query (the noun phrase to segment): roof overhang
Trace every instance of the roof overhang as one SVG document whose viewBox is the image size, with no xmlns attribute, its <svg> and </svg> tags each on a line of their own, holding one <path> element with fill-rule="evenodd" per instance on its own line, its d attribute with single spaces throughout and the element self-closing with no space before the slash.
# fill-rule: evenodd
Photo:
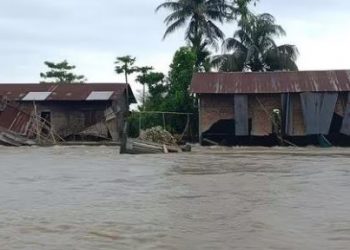
<svg viewBox="0 0 350 250">
<path fill-rule="evenodd" d="M 312 92 L 345 92 L 350 91 L 350 70 L 334 70 L 332 71 L 308 71 L 286 72 L 257 72 L 213 73 L 198 73 L 194 74 L 190 88 L 192 93 L 201 94 L 252 94 L 275 93 L 289 93 Z"/>
</svg>

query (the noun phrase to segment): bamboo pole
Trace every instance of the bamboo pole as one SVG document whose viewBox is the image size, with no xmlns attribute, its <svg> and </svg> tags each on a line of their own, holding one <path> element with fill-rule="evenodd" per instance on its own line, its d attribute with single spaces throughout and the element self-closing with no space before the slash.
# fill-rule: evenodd
<svg viewBox="0 0 350 250">
<path fill-rule="evenodd" d="M 37 111 L 37 107 L 35 103 L 35 101 L 33 101 L 34 113 L 34 118 L 36 125 L 35 123 L 36 127 L 36 133 L 37 139 L 39 144 L 41 144 L 41 133 L 39 123 Z"/>
</svg>

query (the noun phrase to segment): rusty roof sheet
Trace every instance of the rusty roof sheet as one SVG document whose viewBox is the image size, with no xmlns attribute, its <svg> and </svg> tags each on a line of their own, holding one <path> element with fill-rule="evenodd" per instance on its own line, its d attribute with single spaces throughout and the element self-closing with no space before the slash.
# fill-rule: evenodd
<svg viewBox="0 0 350 250">
<path fill-rule="evenodd" d="M 239 94 L 270 93 L 315 92 L 333 92 L 350 91 L 350 70 L 335 70 L 333 71 L 309 71 L 287 72 L 256 72 L 216 73 L 198 73 L 193 76 L 191 87 L 191 92 L 201 94 L 210 94 L 214 93 L 221 94 Z"/>
<path fill-rule="evenodd" d="M 0 96 L 5 97 L 11 101 L 21 101 L 26 96 L 30 93 L 41 92 L 41 93 L 48 92 L 52 93 L 45 98 L 45 101 L 85 101 L 90 96 L 92 92 L 113 92 L 113 95 L 109 96 L 111 100 L 117 98 L 124 93 L 126 89 L 126 85 L 122 83 L 97 83 L 75 84 L 48 84 L 0 84 Z M 130 87 L 129 88 L 131 102 L 135 102 L 135 98 L 132 91 Z"/>
</svg>

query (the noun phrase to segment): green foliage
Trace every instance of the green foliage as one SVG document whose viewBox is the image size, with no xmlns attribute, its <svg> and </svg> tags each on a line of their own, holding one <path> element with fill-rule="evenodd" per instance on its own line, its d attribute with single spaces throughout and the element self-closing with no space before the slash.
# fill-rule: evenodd
<svg viewBox="0 0 350 250">
<path fill-rule="evenodd" d="M 139 136 L 140 125 L 142 130 L 150 128 L 159 126 L 163 126 L 163 115 L 160 113 L 148 113 L 132 112 L 128 119 L 129 123 L 129 136 L 135 138 Z M 171 122 L 169 119 L 169 115 L 165 115 L 166 121 L 166 130 L 170 132 L 174 131 L 172 129 Z"/>
<path fill-rule="evenodd" d="M 208 46 L 210 42 L 207 40 L 202 39 L 202 37 L 197 37 L 195 38 L 191 38 L 191 44 L 192 44 L 191 48 L 196 57 L 195 68 L 196 72 L 209 72 L 211 68 L 211 64 L 210 59 L 211 52 L 209 51 Z"/>
<path fill-rule="evenodd" d="M 138 68 L 138 72 L 142 73 L 141 74 L 137 76 L 136 81 L 143 85 L 146 85 L 148 81 L 148 76 L 147 78 L 149 71 L 153 70 L 153 67 L 145 66 L 146 67 L 142 67 Z"/>
<path fill-rule="evenodd" d="M 210 52 L 208 49 L 209 46 L 217 47 L 217 42 L 224 39 L 225 36 L 221 29 L 218 27 L 217 22 L 222 24 L 225 22 L 234 20 L 243 13 L 248 12 L 248 4 L 252 2 L 256 3 L 256 0 L 168 0 L 158 6 L 156 10 L 165 9 L 172 11 L 165 19 L 164 21 L 167 26 L 163 39 L 180 28 L 186 27 L 185 40 L 189 43 L 196 55 L 197 59 L 195 65 L 198 71 L 210 71 L 210 62 L 209 58 Z"/>
<path fill-rule="evenodd" d="M 150 71 L 154 68 L 145 66 L 147 67 L 141 67 L 138 72 L 140 72 L 136 79 L 139 83 L 143 85 L 143 101 L 141 106 L 139 106 L 139 110 L 144 111 L 160 111 L 164 102 L 167 91 L 167 86 L 165 83 L 165 76 L 163 73 Z M 141 114 L 138 112 L 132 112 L 128 119 L 129 123 L 129 136 L 134 137 L 138 137 L 140 122 L 142 129 L 149 128 L 161 125 L 163 122 L 161 114 Z M 145 95 L 145 89 L 146 85 L 148 88 L 148 96 Z"/>
<path fill-rule="evenodd" d="M 186 32 L 185 36 L 186 40 L 195 39 L 201 36 L 214 44 L 217 39 L 224 39 L 224 34 L 221 30 L 214 22 L 224 23 L 222 22 L 232 20 L 238 16 L 241 12 L 240 10 L 247 9 L 248 4 L 257 1 L 251 0 L 168 0 L 156 7 L 156 11 L 163 9 L 168 9 L 172 12 L 166 17 L 164 21 L 167 27 L 164 38 L 178 29 L 187 26 Z"/>
<path fill-rule="evenodd" d="M 139 71 L 139 69 L 136 65 L 135 67 L 134 65 L 136 61 L 136 58 L 129 55 L 125 56 L 116 58 L 115 65 L 115 72 L 118 74 L 124 74 L 125 78 L 125 83 L 128 84 L 128 77 L 129 75 Z M 129 89 L 127 86 L 126 91 L 126 102 L 127 110 L 129 110 L 129 97 L 130 99 L 129 93 Z"/>
<path fill-rule="evenodd" d="M 149 67 L 145 66 L 147 67 L 141 67 L 137 70 L 142 73 L 141 74 L 137 76 L 136 81 L 143 85 L 143 89 L 142 100 L 143 98 L 142 104 L 144 108 L 145 105 L 145 93 L 146 85 L 148 81 L 148 80 L 147 76 L 149 71 L 153 69 L 153 67 Z"/>
<path fill-rule="evenodd" d="M 118 74 L 124 74 L 126 83 L 128 83 L 128 75 L 132 74 L 139 71 L 139 68 L 135 66 L 134 65 L 136 61 L 136 58 L 129 55 L 121 57 L 117 57 L 116 61 L 115 62 L 115 72 Z"/>
<path fill-rule="evenodd" d="M 169 81 L 169 87 L 168 94 L 166 100 L 163 105 L 163 109 L 175 112 L 192 113 L 194 114 L 197 113 L 196 106 L 196 98 L 190 93 L 189 89 L 191 82 L 193 74 L 196 69 L 196 55 L 191 48 L 187 47 L 182 47 L 175 53 L 172 64 L 170 65 L 170 69 L 168 83 Z M 174 130 L 180 133 L 184 128 L 188 117 L 180 116 L 172 121 L 172 126 Z M 197 124 L 193 122 L 192 123 L 193 128 L 197 129 Z"/>
<path fill-rule="evenodd" d="M 44 73 L 40 73 L 40 77 L 44 79 L 41 83 L 84 83 L 84 81 L 86 81 L 85 77 L 82 75 L 77 75 L 72 72 L 72 71 L 77 67 L 73 65 L 69 65 L 69 64 L 65 59 L 64 61 L 57 63 L 46 61 L 43 63 L 50 69 L 48 72 Z"/>
<path fill-rule="evenodd" d="M 151 71 L 151 67 L 144 67 L 140 74 L 137 78 L 140 83 L 148 86 L 148 94 L 143 105 L 138 108 L 142 111 L 177 112 L 180 113 L 196 113 L 196 100 L 194 96 L 190 94 L 189 89 L 193 74 L 196 70 L 196 56 L 191 47 L 181 47 L 175 54 L 170 69 L 168 77 L 166 79 L 163 73 Z M 164 117 L 166 120 L 166 129 L 172 133 L 177 134 L 181 134 L 185 129 L 187 121 L 187 115 L 182 115 L 166 114 Z M 149 128 L 155 126 L 163 126 L 163 119 L 163 114 L 153 113 L 143 113 L 141 116 L 141 122 L 142 128 Z M 137 136 L 140 120 L 140 113 L 135 112 L 129 117 L 130 127 L 130 135 Z M 192 121 L 192 131 L 196 131 L 197 123 Z"/>
<path fill-rule="evenodd" d="M 227 38 L 223 44 L 224 54 L 215 57 L 212 63 L 218 66 L 219 70 L 224 71 L 259 71 L 298 70 L 296 63 L 298 55 L 298 51 L 295 45 L 285 44 L 280 46 L 276 45 L 274 39 L 286 34 L 283 28 L 275 23 L 275 19 L 272 15 L 265 13 L 256 16 L 248 12 L 239 22 L 239 30 L 237 30 L 232 38 Z"/>
<path fill-rule="evenodd" d="M 162 107 L 163 104 L 166 98 L 167 91 L 169 86 L 165 84 L 165 76 L 163 73 L 157 72 L 150 72 L 146 75 L 145 76 L 145 80 L 147 84 L 148 88 L 149 95 L 145 102 L 144 109 L 144 110 L 155 111 L 164 111 Z"/>
<path fill-rule="evenodd" d="M 189 88 L 192 78 L 193 74 L 195 71 L 196 56 L 192 49 L 187 47 L 182 47 L 175 53 L 172 64 L 170 65 L 169 80 L 168 78 L 169 87 L 168 94 L 166 100 L 164 104 L 166 110 L 177 112 L 194 112 L 194 100 L 193 96 L 189 92 Z"/>
</svg>

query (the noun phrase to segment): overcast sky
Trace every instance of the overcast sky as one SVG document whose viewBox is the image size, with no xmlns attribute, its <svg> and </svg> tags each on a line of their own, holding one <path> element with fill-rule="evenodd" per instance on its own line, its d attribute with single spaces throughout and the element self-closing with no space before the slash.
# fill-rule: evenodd
<svg viewBox="0 0 350 250">
<path fill-rule="evenodd" d="M 152 65 L 158 70 L 167 72 L 173 54 L 178 47 L 184 44 L 183 29 L 162 42 L 162 36 L 165 29 L 163 22 L 166 11 L 155 14 L 154 10 L 163 0 L 61 0 L 57 1 L 45 0 L 1 0 L 0 5 L 0 32 L 1 36 L 0 45 L 0 82 L 38 82 L 40 72 L 45 70 L 42 63 L 46 60 L 57 61 L 65 59 L 78 67 L 77 72 L 85 75 L 90 82 L 109 82 L 122 81 L 121 76 L 115 76 L 113 63 L 116 56 L 130 54 L 137 57 L 139 65 Z M 296 44 L 301 54 L 298 63 L 301 70 L 316 69 L 341 69 L 350 68 L 350 0 L 260 0 L 254 12 L 268 12 L 274 15 L 287 32 L 287 36 L 278 42 Z M 234 33 L 234 24 L 223 27 L 228 36 Z"/>
</svg>

